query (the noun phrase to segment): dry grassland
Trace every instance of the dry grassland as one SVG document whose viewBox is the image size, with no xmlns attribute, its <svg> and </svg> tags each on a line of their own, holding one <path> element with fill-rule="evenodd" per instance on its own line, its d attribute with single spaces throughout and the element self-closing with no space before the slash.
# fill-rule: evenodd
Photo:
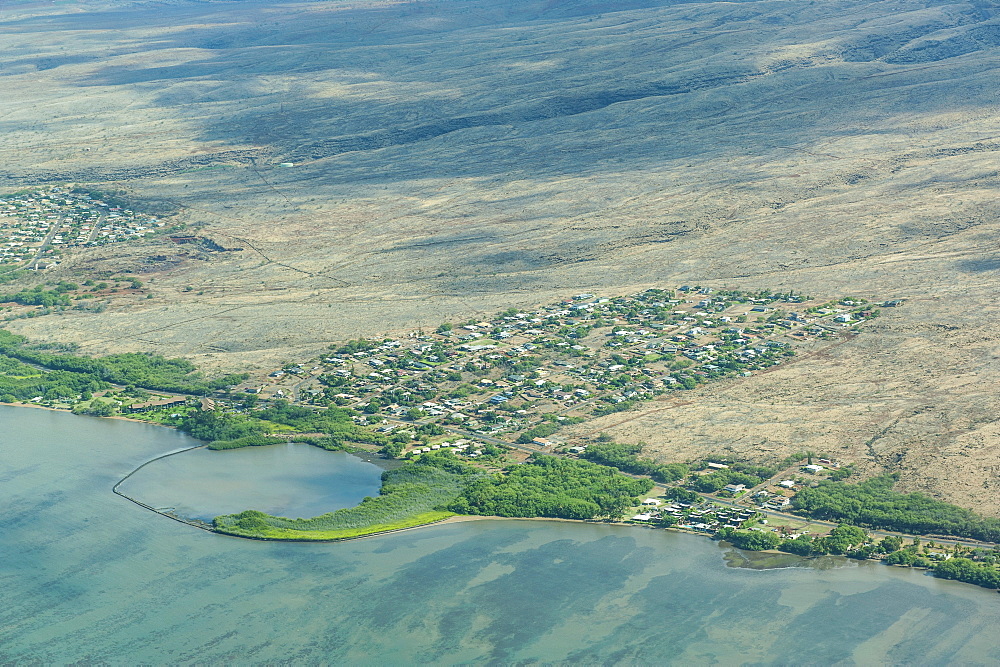
<svg viewBox="0 0 1000 667">
<path fill-rule="evenodd" d="M 997 326 L 999 117 L 995 76 L 1000 54 L 990 11 L 975 3 L 888 2 L 627 4 L 564 7 L 561 3 L 240 3 L 110 6 L 5 6 L 0 18 L 5 96 L 0 101 L 0 187 L 69 181 L 111 184 L 151 203 L 177 208 L 177 220 L 242 252 L 195 253 L 165 241 L 80 252 L 51 275 L 76 277 L 104 270 L 141 274 L 155 296 L 149 301 L 122 299 L 100 314 L 77 313 L 13 322 L 9 328 L 36 340 L 78 341 L 88 353 L 150 349 L 223 369 L 262 368 L 315 354 L 330 342 L 538 304 L 585 290 L 608 295 L 684 283 L 908 299 L 858 338 L 784 368 L 578 427 L 580 437 L 604 430 L 625 441 L 643 440 L 664 461 L 728 451 L 766 459 L 809 448 L 857 461 L 864 472 L 899 470 L 902 486 L 998 514 L 1000 337 Z"/>
</svg>

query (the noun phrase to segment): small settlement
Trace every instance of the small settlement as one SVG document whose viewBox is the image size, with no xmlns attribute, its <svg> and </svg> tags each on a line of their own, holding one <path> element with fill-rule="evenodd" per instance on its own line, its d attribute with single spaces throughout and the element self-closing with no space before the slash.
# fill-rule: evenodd
<svg viewBox="0 0 1000 667">
<path fill-rule="evenodd" d="M 359 340 L 332 346 L 330 354 L 307 363 L 291 365 L 238 387 L 236 391 L 321 406 L 344 406 L 360 410 L 359 424 L 374 425 L 387 433 L 414 423 L 457 427 L 472 435 L 514 440 L 541 450 L 562 444 L 555 435 L 562 425 L 631 408 L 639 402 L 725 378 L 740 378 L 786 362 L 800 350 L 816 350 L 855 332 L 879 313 L 876 305 L 855 296 L 826 301 L 792 293 L 749 292 L 683 286 L 677 289 L 653 289 L 629 296 L 612 298 L 581 294 L 547 306 L 526 310 L 512 309 L 486 319 L 443 324 L 434 331 L 416 331 L 403 336 Z"/>
<path fill-rule="evenodd" d="M 65 248 L 102 245 L 143 237 L 166 225 L 155 217 L 135 211 L 105 200 L 84 190 L 65 186 L 52 186 L 32 189 L 0 197 L 0 265 L 23 265 L 29 268 L 45 268 L 58 262 Z"/>
<path fill-rule="evenodd" d="M 796 492 L 822 479 L 839 479 L 840 463 L 821 457 L 818 463 L 812 463 L 811 458 L 804 462 L 793 456 L 794 459 L 772 468 L 757 466 L 752 467 L 753 474 L 739 473 L 729 465 L 715 461 L 704 461 L 692 465 L 691 473 L 673 483 L 664 485 L 668 490 L 668 496 L 663 499 L 651 498 L 645 499 L 629 521 L 654 525 L 665 525 L 691 531 L 715 534 L 722 529 L 752 529 L 779 533 L 783 537 L 793 539 L 799 535 L 793 524 L 779 522 L 769 526 L 766 516 L 770 513 L 782 513 L 788 511 Z M 721 487 L 703 484 L 699 481 L 727 475 L 735 473 L 748 483 L 728 483 Z M 684 501 L 666 499 L 671 493 L 685 497 Z M 680 494 L 670 489 L 686 489 Z"/>
</svg>

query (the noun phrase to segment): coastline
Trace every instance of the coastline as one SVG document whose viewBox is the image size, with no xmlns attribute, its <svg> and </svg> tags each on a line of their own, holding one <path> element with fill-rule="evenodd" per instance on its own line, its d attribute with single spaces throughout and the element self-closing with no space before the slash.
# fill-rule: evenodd
<svg viewBox="0 0 1000 667">
<path fill-rule="evenodd" d="M 514 517 L 471 515 L 452 515 L 412 525 L 407 525 L 340 537 L 329 537 L 261 536 L 241 535 L 219 530 L 215 526 L 202 521 L 190 520 L 172 513 L 159 510 L 120 492 L 118 487 L 141 468 L 157 460 L 207 446 L 207 443 L 163 453 L 143 462 L 114 485 L 112 492 L 147 510 L 178 522 L 209 532 L 230 537 L 263 541 L 306 542 L 337 542 L 368 538 L 438 525 L 490 520 L 545 521 L 579 523 L 602 524 L 651 529 L 659 528 L 670 531 L 713 539 L 712 534 L 670 526 L 662 527 L 628 521 L 616 521 L 585 519 L 572 519 L 553 517 Z M 765 556 L 794 556 L 786 552 L 776 549 L 753 551 L 742 550 L 734 545 L 728 545 L 741 553 Z M 71 410 L 27 403 L 0 403 L 9 407 L 29 407 L 73 414 Z M 116 415 L 110 418 L 168 428 L 176 431 L 177 427 Z M 935 568 L 913 565 L 898 565 L 904 568 L 933 572 Z M 797 556 L 806 560 L 813 560 L 813 556 Z M 974 582 L 967 581 L 961 583 L 969 583 L 975 586 Z M 873 531 L 874 536 L 880 531 Z"/>
<path fill-rule="evenodd" d="M 18 407 L 22 407 L 46 410 L 67 413 L 73 415 L 74 413 L 69 409 L 47 406 L 31 403 L 10 403 L 0 402 L 0 406 Z M 176 427 L 133 418 L 120 415 L 108 415 L 110 416 L 94 417 L 101 419 L 113 419 L 164 427 L 176 430 Z M 74 415 L 75 416 L 94 416 L 92 415 Z"/>
</svg>

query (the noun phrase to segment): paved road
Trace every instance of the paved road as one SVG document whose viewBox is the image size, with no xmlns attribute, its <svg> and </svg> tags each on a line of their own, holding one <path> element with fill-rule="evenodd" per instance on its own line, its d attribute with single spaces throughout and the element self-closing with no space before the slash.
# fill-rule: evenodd
<svg viewBox="0 0 1000 667">
<path fill-rule="evenodd" d="M 94 241 L 98 234 L 106 219 L 106 215 L 100 213 L 97 220 L 94 224 L 85 241 L 85 243 L 90 243 Z"/>
<path fill-rule="evenodd" d="M 52 238 L 58 233 L 62 226 L 61 222 L 56 222 L 51 225 L 50 230 L 43 239 L 35 255 L 27 266 L 30 268 L 36 268 L 45 250 L 51 243 Z"/>
</svg>

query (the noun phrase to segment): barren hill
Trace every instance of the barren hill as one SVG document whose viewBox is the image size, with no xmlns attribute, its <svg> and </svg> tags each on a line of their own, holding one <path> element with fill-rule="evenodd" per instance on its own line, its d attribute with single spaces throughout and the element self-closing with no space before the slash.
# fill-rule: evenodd
<svg viewBox="0 0 1000 667">
<path fill-rule="evenodd" d="M 721 450 L 780 456 L 806 447 L 860 460 L 866 470 L 902 470 L 905 487 L 1000 512 L 992 493 L 1000 467 L 997 221 L 1000 25 L 993 3 L 908 1 L 598 2 L 441 0 L 421 2 L 197 2 L 51 5 L 6 2 L 1 12 L 0 188 L 70 181 L 113 185 L 142 200 L 179 209 L 178 219 L 236 251 L 195 255 L 164 241 L 77 253 L 56 274 L 83 275 L 101 269 L 141 273 L 153 288 L 154 300 L 121 302 L 100 315 L 79 313 L 15 321 L 10 327 L 35 339 L 80 342 L 88 351 L 153 350 L 230 368 L 275 363 L 311 352 L 334 340 L 548 301 L 581 290 L 617 295 L 644 286 L 695 283 L 908 299 L 869 332 L 827 354 L 693 397 L 689 405 L 652 405 L 587 428 L 645 441 L 666 460 Z"/>
</svg>

